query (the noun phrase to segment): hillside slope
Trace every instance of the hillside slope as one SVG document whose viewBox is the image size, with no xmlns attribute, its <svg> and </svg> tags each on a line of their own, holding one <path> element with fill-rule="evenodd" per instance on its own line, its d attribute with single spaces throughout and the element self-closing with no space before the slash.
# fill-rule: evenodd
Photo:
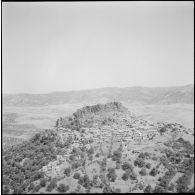
<svg viewBox="0 0 195 195">
<path fill-rule="evenodd" d="M 51 130 L 46 130 L 37 134 L 31 139 L 20 144 L 8 150 L 3 153 L 3 193 L 25 193 L 29 194 L 40 193 L 113 193 L 121 192 L 123 193 L 136 192 L 134 193 L 144 192 L 148 193 L 153 192 L 194 192 L 193 178 L 194 170 L 194 143 L 185 140 L 194 139 L 194 130 L 186 128 L 180 124 L 162 123 L 154 123 L 141 119 L 137 118 L 120 103 L 115 102 L 83 107 L 68 117 L 60 118 L 56 123 L 55 129 Z"/>
<path fill-rule="evenodd" d="M 36 106 L 51 105 L 55 105 L 73 103 L 84 103 L 91 104 L 102 103 L 106 103 L 110 101 L 116 101 L 133 103 L 144 104 L 165 104 L 186 103 L 190 104 L 194 103 L 194 85 L 185 85 L 187 86 L 171 87 L 157 87 L 155 88 L 139 87 L 115 88 L 117 87 L 110 88 L 106 88 L 87 90 L 75 91 L 61 92 L 57 92 L 45 94 L 27 94 L 3 95 L 3 106 Z"/>
</svg>

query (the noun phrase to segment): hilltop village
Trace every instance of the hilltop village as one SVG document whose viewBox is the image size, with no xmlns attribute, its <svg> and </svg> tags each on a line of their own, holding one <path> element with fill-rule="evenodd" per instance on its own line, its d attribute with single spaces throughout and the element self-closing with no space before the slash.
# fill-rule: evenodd
<svg viewBox="0 0 195 195">
<path fill-rule="evenodd" d="M 8 192 L 24 191 L 26 193 L 58 193 L 62 192 L 67 193 L 83 193 L 144 192 L 192 192 L 194 189 L 193 181 L 194 173 L 194 143 L 186 140 L 194 137 L 193 129 L 188 129 L 179 124 L 161 123 L 162 122 L 155 123 L 141 119 L 137 119 L 135 115 L 129 111 L 118 102 L 112 102 L 110 103 L 84 107 L 78 110 L 70 116 L 58 119 L 54 130 L 46 130 L 45 132 L 38 134 L 31 140 L 31 144 L 27 143 L 15 149 L 17 151 L 25 151 L 30 147 L 39 148 L 35 149 L 41 158 L 34 157 L 33 152 L 23 154 L 23 158 L 17 156 L 13 158 L 19 159 L 19 168 L 27 165 L 41 163 L 36 166 L 34 175 L 32 180 L 27 183 L 25 188 L 19 189 L 13 186 Z M 6 166 L 9 166 L 9 160 L 13 151 L 9 151 L 5 154 Z M 44 163 L 40 160 L 45 159 Z M 33 159 L 37 159 L 36 163 Z M 5 184 L 4 189 L 7 189 Z"/>
</svg>

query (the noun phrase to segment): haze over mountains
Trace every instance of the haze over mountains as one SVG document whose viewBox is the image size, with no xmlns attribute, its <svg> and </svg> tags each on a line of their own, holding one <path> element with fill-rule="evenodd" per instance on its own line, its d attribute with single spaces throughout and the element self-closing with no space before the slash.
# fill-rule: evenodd
<svg viewBox="0 0 195 195">
<path fill-rule="evenodd" d="M 194 104 L 194 84 L 189 85 L 172 87 L 129 87 L 123 88 L 113 87 L 109 87 L 97 89 L 86 90 L 76 91 L 58 92 L 54 92 L 46 94 L 3 94 L 3 106 L 36 106 L 53 105 L 81 103 L 93 104 L 96 103 L 105 103 L 111 101 L 115 101 L 126 102 L 132 104 L 148 105 L 153 104 L 172 104 L 179 103 Z"/>
</svg>

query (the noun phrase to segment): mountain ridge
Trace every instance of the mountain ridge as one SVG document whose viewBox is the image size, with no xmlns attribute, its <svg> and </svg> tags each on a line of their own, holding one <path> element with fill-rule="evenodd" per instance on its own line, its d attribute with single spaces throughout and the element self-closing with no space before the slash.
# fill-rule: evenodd
<svg viewBox="0 0 195 195">
<path fill-rule="evenodd" d="M 104 103 L 112 101 L 126 102 L 135 103 L 140 103 L 144 105 L 151 104 L 166 104 L 181 103 L 194 104 L 194 84 L 189 85 L 181 86 L 159 87 L 143 87 L 139 86 L 122 88 L 116 87 L 110 87 L 95 89 L 83 90 L 75 91 L 57 92 L 53 92 L 45 94 L 3 94 L 3 102 L 4 106 L 35 106 L 54 105 L 74 103 L 86 103 L 91 104 L 100 103 Z"/>
</svg>

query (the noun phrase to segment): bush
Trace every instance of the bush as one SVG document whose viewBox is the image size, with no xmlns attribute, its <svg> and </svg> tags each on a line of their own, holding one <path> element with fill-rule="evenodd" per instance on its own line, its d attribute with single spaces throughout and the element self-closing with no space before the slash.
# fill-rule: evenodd
<svg viewBox="0 0 195 195">
<path fill-rule="evenodd" d="M 69 186 L 66 185 L 61 183 L 58 187 L 57 190 L 60 192 L 67 192 L 69 190 Z"/>
<path fill-rule="evenodd" d="M 120 150 L 117 150 L 116 152 L 115 150 L 112 156 L 112 160 L 115 161 L 119 162 L 122 156 L 122 154 Z"/>
<path fill-rule="evenodd" d="M 64 174 L 68 177 L 69 177 L 71 172 L 71 168 L 69 167 L 64 170 Z"/>
<path fill-rule="evenodd" d="M 107 170 L 109 171 L 108 172 L 107 176 L 109 181 L 114 182 L 116 180 L 117 176 L 115 173 L 115 169 L 111 168 Z"/>
<path fill-rule="evenodd" d="M 137 176 L 133 171 L 130 175 L 130 179 L 132 180 L 136 180 L 137 178 Z"/>
<path fill-rule="evenodd" d="M 75 179 L 79 179 L 80 178 L 80 174 L 79 173 L 75 173 L 73 177 Z"/>
<path fill-rule="evenodd" d="M 98 153 L 94 156 L 98 158 L 100 155 L 99 153 Z"/>
<path fill-rule="evenodd" d="M 41 186 L 40 185 L 36 185 L 34 189 L 35 192 L 38 192 L 41 188 Z"/>
<path fill-rule="evenodd" d="M 126 169 L 125 173 L 123 173 L 122 178 L 122 179 L 126 181 L 127 180 L 130 178 L 130 174 L 133 172 L 129 169 Z"/>
<path fill-rule="evenodd" d="M 120 163 L 116 162 L 116 169 L 120 169 Z"/>
<path fill-rule="evenodd" d="M 3 190 L 3 194 L 8 194 L 10 191 L 9 187 L 7 186 L 5 186 Z"/>
<path fill-rule="evenodd" d="M 133 171 L 133 167 L 130 163 L 126 162 L 122 165 L 122 169 L 125 170 L 129 169 L 129 170 Z"/>
<path fill-rule="evenodd" d="M 134 161 L 134 165 L 139 167 L 140 168 L 144 167 L 145 165 L 145 163 L 143 159 L 139 158 L 138 158 Z"/>
<path fill-rule="evenodd" d="M 149 185 L 147 186 L 146 187 L 144 190 L 144 193 L 152 193 L 152 189 L 151 185 Z"/>
<path fill-rule="evenodd" d="M 44 178 L 43 177 L 40 181 L 40 185 L 43 187 L 45 187 L 46 186 L 47 180 Z"/>
<path fill-rule="evenodd" d="M 167 131 L 168 130 L 164 127 L 162 127 L 159 131 L 161 135 Z"/>
<path fill-rule="evenodd" d="M 110 186 L 105 186 L 103 190 L 103 193 L 112 193 L 112 188 L 111 190 Z"/>
<path fill-rule="evenodd" d="M 166 190 L 161 186 L 157 185 L 153 191 L 153 193 L 166 193 Z"/>
<path fill-rule="evenodd" d="M 140 153 L 138 156 L 138 158 L 146 159 L 145 158 L 145 157 L 144 153 Z"/>
<path fill-rule="evenodd" d="M 46 191 L 50 192 L 57 187 L 56 180 L 53 179 L 48 186 L 47 185 Z"/>
<path fill-rule="evenodd" d="M 152 176 L 156 176 L 158 174 L 158 170 L 155 168 L 153 168 L 150 172 L 149 174 Z"/>
<path fill-rule="evenodd" d="M 129 174 L 125 172 L 124 174 L 123 172 L 122 178 L 124 181 L 128 180 L 130 176 Z"/>
<path fill-rule="evenodd" d="M 93 147 L 90 147 L 89 151 L 88 149 L 88 155 L 94 154 L 94 150 Z"/>
<path fill-rule="evenodd" d="M 118 189 L 115 189 L 114 193 L 121 193 L 121 189 L 120 188 L 116 188 Z"/>
<path fill-rule="evenodd" d="M 33 190 L 35 186 L 33 182 L 31 183 L 30 184 L 28 188 L 29 191 Z"/>
<path fill-rule="evenodd" d="M 144 176 L 148 173 L 146 173 L 146 169 L 144 168 L 142 168 L 139 173 L 140 175 Z"/>
<path fill-rule="evenodd" d="M 147 169 L 150 169 L 151 168 L 151 164 L 149 163 L 147 163 L 146 166 Z"/>
<path fill-rule="evenodd" d="M 140 190 L 143 190 L 144 186 L 141 182 L 140 184 L 139 182 L 138 187 Z"/>
<path fill-rule="evenodd" d="M 173 191 L 174 189 L 174 185 L 175 184 L 171 183 L 168 188 L 169 191 Z"/>
</svg>

